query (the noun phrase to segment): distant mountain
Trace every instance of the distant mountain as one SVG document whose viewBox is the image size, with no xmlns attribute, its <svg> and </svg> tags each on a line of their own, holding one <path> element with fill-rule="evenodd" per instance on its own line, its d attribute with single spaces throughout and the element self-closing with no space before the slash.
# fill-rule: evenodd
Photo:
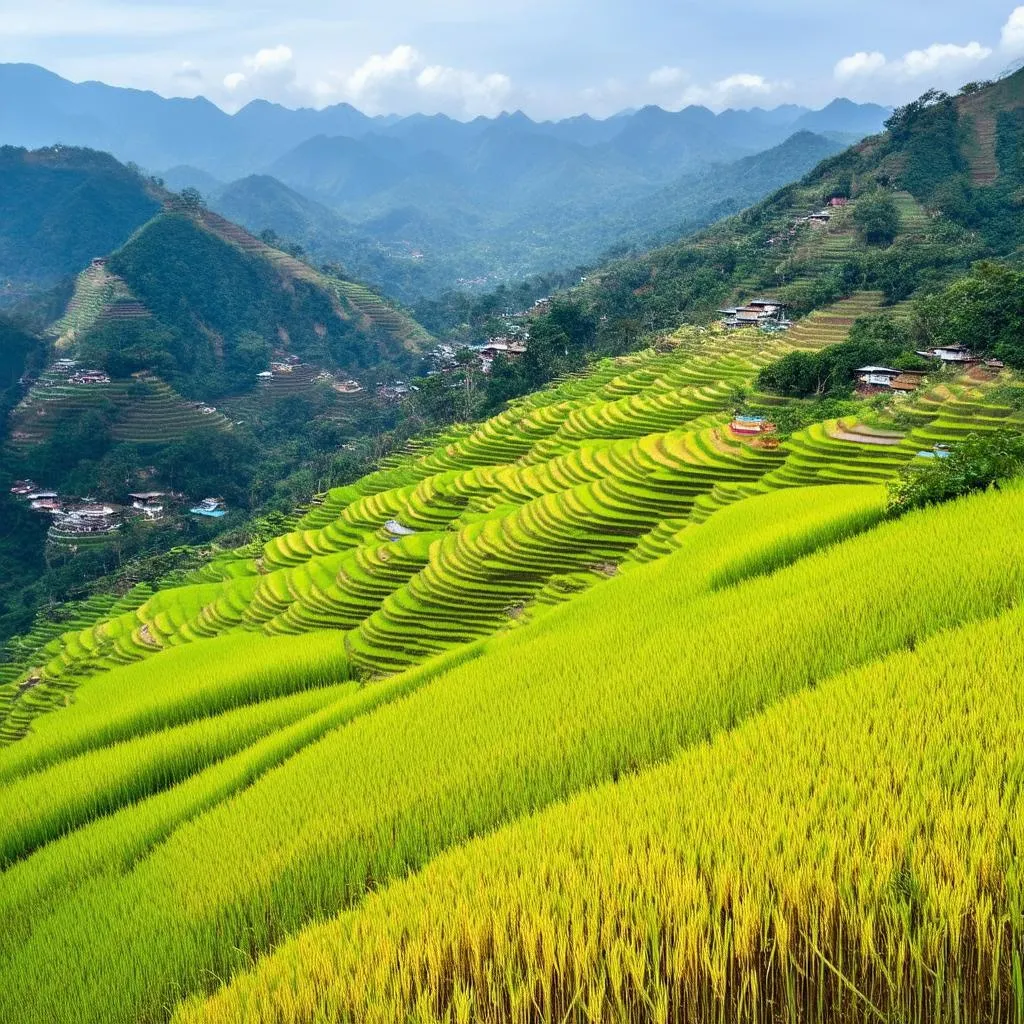
<svg viewBox="0 0 1024 1024">
<path fill-rule="evenodd" d="M 831 132 L 862 137 L 878 132 L 892 110 L 875 104 L 857 104 L 847 99 L 840 98 L 833 101 L 821 110 L 805 112 L 791 123 L 791 129 L 813 132 Z"/>
<path fill-rule="evenodd" d="M 839 99 L 818 112 L 797 106 L 715 112 L 699 105 L 672 112 L 652 105 L 599 120 L 586 115 L 538 123 L 519 110 L 462 122 L 446 116 L 369 117 L 347 104 L 298 111 L 258 99 L 231 116 L 205 100 L 166 100 L 152 93 L 91 83 L 74 84 L 33 65 L 0 65 L 0 96 L 18 97 L 18 102 L 0 103 L 0 142 L 35 145 L 58 141 L 102 148 L 161 176 L 171 188 L 196 187 L 216 205 L 227 183 L 268 174 L 312 202 L 332 209 L 353 227 L 348 238 L 336 220 L 322 232 L 311 231 L 307 211 L 295 242 L 364 271 L 371 280 L 406 300 L 469 279 L 496 282 L 578 263 L 594 253 L 569 241 L 587 235 L 589 225 L 621 221 L 621 214 L 689 176 L 772 149 L 802 130 L 844 142 L 879 130 L 888 111 Z M 257 231 L 295 212 L 294 200 L 282 195 L 283 209 L 272 214 L 265 198 L 236 196 L 231 210 Z M 356 235 L 381 248 L 382 260 L 353 242 Z M 675 209 L 651 229 L 658 232 L 679 222 Z M 411 258 L 417 252 L 415 269 L 386 257 Z M 708 212 L 691 208 L 698 221 Z"/>
<path fill-rule="evenodd" d="M 66 147 L 52 147 L 38 152 L 5 146 L 0 149 L 0 304 L 9 304 L 81 270 L 94 256 L 102 256 L 118 246 L 160 209 L 160 201 L 150 183 L 106 154 Z"/>
<path fill-rule="evenodd" d="M 634 221 L 657 220 L 662 209 L 682 212 L 715 194 L 741 193 L 747 184 L 765 185 L 773 176 L 797 178 L 763 200 L 697 234 L 642 254 L 614 261 L 592 272 L 578 296 L 594 315 L 661 328 L 711 316 L 718 306 L 770 292 L 798 314 L 861 288 L 878 291 L 892 304 L 937 288 L 986 258 L 1019 263 L 1024 247 L 1024 219 L 1020 215 L 1024 179 L 1024 69 L 997 82 L 966 89 L 956 97 L 930 94 L 895 111 L 886 130 L 826 159 L 801 177 L 797 167 L 819 147 L 827 150 L 830 141 L 803 132 L 778 149 L 688 181 L 652 199 L 652 212 L 636 207 Z M 832 105 L 855 128 L 859 115 L 844 103 Z M 822 210 L 835 197 L 840 204 Z"/>
<path fill-rule="evenodd" d="M 641 242 L 649 244 L 691 232 L 717 219 L 740 211 L 781 186 L 800 178 L 826 158 L 841 151 L 843 146 L 831 138 L 801 130 L 776 147 L 738 161 L 686 176 L 629 207 L 622 214 L 619 231 L 622 242 Z"/>
<path fill-rule="evenodd" d="M 198 168 L 185 165 L 179 165 L 162 172 L 159 177 L 163 180 L 165 186 L 172 191 L 179 192 L 186 188 L 195 188 L 205 195 L 211 194 L 218 189 L 223 187 L 225 183 L 211 174 Z"/>
<path fill-rule="evenodd" d="M 270 230 L 283 242 L 298 243 L 314 263 L 336 265 L 348 276 L 373 284 L 398 299 L 411 302 L 421 295 L 443 289 L 450 282 L 445 274 L 438 275 L 436 264 L 427 265 L 415 256 L 413 247 L 385 246 L 375 236 L 401 238 L 405 233 L 401 224 L 402 210 L 391 211 L 389 224 L 363 224 L 358 229 L 333 209 L 300 193 L 268 175 L 252 175 L 212 191 L 209 195 L 210 207 L 256 234 Z"/>
</svg>

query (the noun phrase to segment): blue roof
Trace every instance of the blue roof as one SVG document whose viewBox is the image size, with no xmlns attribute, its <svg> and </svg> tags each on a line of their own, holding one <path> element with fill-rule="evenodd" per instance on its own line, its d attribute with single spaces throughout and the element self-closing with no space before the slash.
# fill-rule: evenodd
<svg viewBox="0 0 1024 1024">
<path fill-rule="evenodd" d="M 220 518 L 226 515 L 226 511 L 222 509 L 209 510 L 198 507 L 190 508 L 191 513 L 207 517 L 216 518 Z"/>
</svg>

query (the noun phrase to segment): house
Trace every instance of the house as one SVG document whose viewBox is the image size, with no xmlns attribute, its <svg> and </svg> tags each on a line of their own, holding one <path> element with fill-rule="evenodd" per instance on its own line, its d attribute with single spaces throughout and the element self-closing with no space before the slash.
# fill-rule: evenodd
<svg viewBox="0 0 1024 1024">
<path fill-rule="evenodd" d="M 937 359 L 944 363 L 959 364 L 968 364 L 980 361 L 966 346 L 959 344 L 948 346 L 939 346 L 917 353 L 920 357 Z"/>
<path fill-rule="evenodd" d="M 148 520 L 153 521 L 162 517 L 164 506 L 158 501 L 164 496 L 164 492 L 150 491 L 148 492 L 137 492 L 129 495 L 132 499 L 132 508 L 142 513 Z"/>
<path fill-rule="evenodd" d="M 486 359 L 492 359 L 499 355 L 504 355 L 509 358 L 514 358 L 526 353 L 526 345 L 507 337 L 498 337 L 489 340 L 479 351 L 482 357 Z"/>
<path fill-rule="evenodd" d="M 268 370 L 257 373 L 257 380 L 271 381 L 274 375 L 272 370 Z"/>
<path fill-rule="evenodd" d="M 70 383 L 87 385 L 108 384 L 111 382 L 111 378 L 104 372 L 100 370 L 87 370 L 72 375 L 69 379 Z"/>
<path fill-rule="evenodd" d="M 225 516 L 227 512 L 222 498 L 209 497 L 203 499 L 198 505 L 189 509 L 190 513 L 209 518 L 221 518 Z"/>
<path fill-rule="evenodd" d="M 757 298 L 748 301 L 746 305 L 747 309 L 761 312 L 769 316 L 774 316 L 781 312 L 782 306 L 780 302 L 773 299 Z"/>
<path fill-rule="evenodd" d="M 863 384 L 882 387 L 890 387 L 893 381 L 902 375 L 903 371 L 880 366 L 865 366 L 855 370 L 859 382 Z"/>
<path fill-rule="evenodd" d="M 15 481 L 10 489 L 10 493 L 19 497 L 27 497 L 38 489 L 36 484 L 30 480 L 24 479 Z"/>
<path fill-rule="evenodd" d="M 730 430 L 735 434 L 743 436 L 757 436 L 774 432 L 777 427 L 763 416 L 750 416 L 736 415 L 730 424 Z"/>
<path fill-rule="evenodd" d="M 778 300 L 767 298 L 754 298 L 742 306 L 723 308 L 718 311 L 723 317 L 722 322 L 725 326 L 733 328 L 744 327 L 765 327 L 772 324 L 777 325 L 782 322 L 784 315 L 784 307 Z"/>
<path fill-rule="evenodd" d="M 921 383 L 923 375 L 919 373 L 905 372 L 891 380 L 889 386 L 895 392 L 909 393 L 918 389 Z"/>
<path fill-rule="evenodd" d="M 985 367 L 989 369 L 995 369 L 1000 370 L 1005 368 L 1005 364 L 1002 360 L 996 359 L 986 359 L 984 362 Z"/>
<path fill-rule="evenodd" d="M 30 503 L 30 508 L 35 511 L 53 514 L 59 513 L 62 508 L 59 498 L 54 496 L 34 498 Z"/>
<path fill-rule="evenodd" d="M 333 384 L 333 389 L 337 392 L 343 394 L 355 394 L 361 392 L 363 389 L 359 382 L 353 379 L 346 379 Z"/>
<path fill-rule="evenodd" d="M 847 197 L 835 196 L 830 199 L 828 205 L 833 208 L 839 208 L 847 206 L 850 201 Z"/>
<path fill-rule="evenodd" d="M 119 529 L 121 524 L 114 517 L 115 510 L 111 506 L 95 504 L 88 504 L 62 512 L 56 512 L 52 530 L 64 534 L 88 534 L 111 533 Z"/>
</svg>

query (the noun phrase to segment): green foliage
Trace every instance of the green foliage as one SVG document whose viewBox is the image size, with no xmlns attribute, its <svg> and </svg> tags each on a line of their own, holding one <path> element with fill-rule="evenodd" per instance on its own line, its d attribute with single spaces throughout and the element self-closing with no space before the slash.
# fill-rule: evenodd
<svg viewBox="0 0 1024 1024">
<path fill-rule="evenodd" d="M 855 369 L 867 365 L 882 365 L 902 369 L 918 368 L 924 365 L 913 353 L 913 341 L 907 326 L 886 316 L 859 319 L 854 326 L 847 341 L 813 352 L 794 351 L 760 370 L 757 380 L 758 387 L 776 394 L 794 397 L 849 397 L 856 385 Z M 828 418 L 823 415 L 814 418 Z"/>
<path fill-rule="evenodd" d="M 982 435 L 972 434 L 952 446 L 947 458 L 935 457 L 923 464 L 915 463 L 906 467 L 895 480 L 890 482 L 887 509 L 890 514 L 897 515 L 915 509 L 942 502 L 993 486 L 998 487 L 999 482 L 1024 474 L 1024 436 L 1016 432 L 1001 430 Z"/>
<path fill-rule="evenodd" d="M 858 202 L 854 212 L 854 221 L 864 240 L 869 246 L 888 246 L 895 240 L 900 228 L 900 217 L 899 212 L 891 197 L 880 191 L 869 195 Z"/>
<path fill-rule="evenodd" d="M 106 154 L 61 145 L 32 152 L 11 145 L 0 147 L 0 276 L 25 289 L 51 285 L 86 266 L 93 257 L 103 256 L 119 246 L 139 227 L 159 211 L 159 203 L 148 193 L 145 180 Z"/>
<path fill-rule="evenodd" d="M 933 345 L 965 344 L 975 352 L 996 357 L 1019 369 L 1024 369 L 1024 272 L 993 262 L 983 262 L 976 265 L 968 275 L 954 282 L 941 292 L 922 298 L 917 304 L 918 327 L 923 338 Z"/>
<path fill-rule="evenodd" d="M 899 177 L 901 185 L 920 199 L 928 198 L 941 183 L 966 171 L 967 163 L 961 151 L 964 134 L 955 101 L 945 93 L 932 89 L 918 99 L 896 110 L 886 124 L 890 132 L 889 147 L 900 152 L 904 161 Z"/>
<path fill-rule="evenodd" d="M 164 375 L 188 395 L 209 398 L 252 389 L 255 372 L 265 368 L 267 355 L 287 338 L 288 349 L 310 362 L 355 372 L 375 365 L 385 357 L 408 365 L 411 358 L 401 341 L 384 330 L 369 333 L 337 315 L 335 298 L 312 280 L 297 278 L 286 284 L 270 261 L 245 252 L 205 229 L 196 218 L 179 212 L 160 217 L 111 258 L 109 264 L 155 316 L 155 321 L 140 321 L 126 332 L 121 324 L 91 332 L 82 349 L 120 372 L 144 365 Z"/>
</svg>

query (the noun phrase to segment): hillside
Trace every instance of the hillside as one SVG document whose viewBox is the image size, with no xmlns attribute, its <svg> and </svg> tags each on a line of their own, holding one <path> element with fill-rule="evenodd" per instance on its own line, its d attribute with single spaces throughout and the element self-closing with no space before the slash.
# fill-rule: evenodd
<svg viewBox="0 0 1024 1024">
<path fill-rule="evenodd" d="M 49 287 L 87 267 L 93 257 L 104 255 L 119 246 L 160 208 L 153 186 L 106 154 L 59 146 L 33 151 L 6 146 L 0 147 L 0 305 L 9 305 L 38 290 Z"/>
<path fill-rule="evenodd" d="M 418 252 L 418 275 L 402 285 L 425 294 L 457 279 L 506 280 L 596 260 L 608 247 L 650 244 L 744 207 L 841 148 L 838 142 L 798 131 L 793 138 L 775 126 L 764 136 L 768 152 L 759 151 L 752 131 L 743 145 L 719 136 L 702 121 L 718 122 L 708 110 L 701 119 L 703 137 L 691 131 L 690 113 L 649 112 L 609 143 L 586 146 L 540 132 L 526 119 L 500 119 L 458 147 L 427 151 L 405 137 L 312 138 L 270 166 L 269 173 L 315 201 L 330 207 L 391 253 Z"/>
<path fill-rule="evenodd" d="M 507 1020 L 536 997 L 535 1020 L 583 1020 L 612 1006 L 622 1019 L 649 1019 L 644 1007 L 678 1005 L 681 1019 L 712 1019 L 751 998 L 744 1021 L 781 1020 L 768 1006 L 791 1004 L 822 1023 L 853 985 L 883 1015 L 908 1021 L 1012 1019 L 1017 879 L 1005 831 L 1018 813 L 1019 696 L 1016 684 L 1024 574 L 1019 483 L 890 519 L 883 486 L 942 446 L 1024 432 L 1017 378 L 995 368 L 934 372 L 911 399 L 821 406 L 758 391 L 759 372 L 798 352 L 813 357 L 843 343 L 858 318 L 879 312 L 883 295 L 864 291 L 808 317 L 789 333 L 687 329 L 523 399 L 487 422 L 451 429 L 327 495 L 271 541 L 219 554 L 184 580 L 78 610 L 72 629 L 12 645 L 3 688 L 0 841 L 0 1016 L 79 1022 L 401 1020 Z M 794 424 L 773 437 L 745 435 L 736 410 Z M 970 984 L 922 987 L 920 973 L 970 979 Z M 843 978 L 815 965 L 844 963 Z"/>
<path fill-rule="evenodd" d="M 1018 214 L 1024 171 L 1021 153 L 1024 71 L 952 98 L 932 93 L 898 111 L 891 121 L 891 130 L 855 145 L 758 204 L 696 236 L 609 266 L 592 277 L 584 294 L 600 314 L 641 318 L 653 328 L 671 327 L 683 320 L 710 316 L 716 308 L 743 296 L 768 290 L 801 312 L 860 287 L 882 289 L 891 303 L 901 301 L 920 290 L 933 289 L 984 257 L 1017 257 L 1024 240 L 1024 221 Z M 809 220 L 836 196 L 849 204 L 825 210 L 825 220 Z M 881 218 L 882 231 L 872 233 Z"/>
<path fill-rule="evenodd" d="M 396 297 L 410 301 L 442 291 L 460 277 L 520 277 L 595 260 L 608 248 L 641 248 L 685 234 L 749 205 L 779 186 L 797 178 L 843 147 L 837 141 L 802 131 L 765 152 L 671 180 L 659 187 L 647 181 L 609 193 L 606 179 L 587 184 L 562 167 L 558 183 L 525 182 L 526 166 L 537 161 L 514 136 L 506 148 L 473 157 L 473 169 L 457 169 L 449 160 L 440 167 L 389 140 L 381 150 L 390 156 L 385 169 L 352 139 L 315 138 L 271 169 L 294 184 L 291 188 L 272 175 L 259 175 L 205 190 L 212 207 L 256 232 L 269 228 L 282 238 L 298 243 L 316 258 L 340 263 L 352 276 L 374 283 Z M 430 207 L 421 204 L 421 195 L 432 196 Z M 349 218 L 338 213 L 332 203 L 347 211 Z M 352 184 L 356 172 L 363 184 Z"/>
<path fill-rule="evenodd" d="M 226 185 L 200 188 L 214 210 L 257 235 L 269 230 L 288 243 L 300 245 L 313 261 L 336 265 L 352 278 L 372 284 L 400 301 L 411 301 L 422 294 L 440 291 L 452 282 L 437 259 L 426 267 L 423 260 L 414 257 L 415 249 L 409 245 L 389 246 L 357 228 L 331 208 L 297 192 L 270 175 L 252 175 Z M 385 230 L 383 237 L 401 237 L 402 231 Z"/>
<path fill-rule="evenodd" d="M 715 112 L 701 105 L 671 111 L 652 105 L 599 120 L 586 116 L 539 122 L 519 111 L 461 121 L 440 114 L 369 118 L 344 102 L 320 110 L 292 109 L 257 99 L 230 115 L 204 99 L 164 99 L 155 94 L 93 82 L 76 84 L 32 65 L 0 64 L 0 94 L 20 98 L 0 112 L 0 140 L 32 147 L 60 142 L 104 150 L 141 166 L 172 188 L 197 187 L 216 210 L 260 234 L 266 227 L 406 303 L 459 286 L 479 288 L 595 261 L 611 246 L 653 244 L 685 225 L 690 230 L 753 202 L 785 180 L 767 169 L 755 189 L 756 172 L 718 196 L 704 184 L 695 188 L 701 202 L 665 203 L 663 191 L 689 188 L 687 179 L 782 146 L 789 138 L 810 132 L 829 137 L 835 147 L 878 130 L 889 111 L 879 106 L 838 100 L 816 111 L 794 105 Z M 628 211 L 639 203 L 646 226 L 637 231 Z M 805 173 L 815 161 L 809 158 L 789 166 L 790 176 Z M 271 196 L 270 176 L 287 186 Z M 300 211 L 294 192 L 314 207 Z"/>
<path fill-rule="evenodd" d="M 494 416 L 435 429 L 289 514 L 164 570 L 40 615 L 0 656 L 0 1020 L 77 1024 L 189 1024 L 729 1022 L 740 1024 L 1014 1024 L 1022 1013 L 1024 661 L 1024 269 L 1019 265 L 1024 73 L 953 98 L 932 94 L 893 113 L 888 131 L 826 160 L 797 182 L 687 240 L 602 267 L 530 313 L 527 351 L 475 380 Z M 225 406 L 255 423 L 262 458 L 291 459 L 294 423 L 324 426 L 338 411 L 292 402 L 315 387 L 314 358 L 417 350 L 416 326 L 364 286 L 327 276 L 186 198 L 148 223 L 102 267 L 89 268 L 53 337 L 69 350 L 131 363 L 159 336 L 170 382 L 231 375 L 271 323 L 304 358 Z M 244 462 L 243 421 L 178 446 L 173 472 Z M 793 319 L 727 329 L 716 307 L 762 293 L 786 302 Z M 130 305 L 138 346 L 112 345 L 104 311 Z M 418 404 L 475 383 L 466 371 L 422 379 Z M 173 409 L 168 384 L 135 381 Z M 766 165 L 746 164 L 733 181 L 760 180 Z M 797 157 L 823 142 L 803 136 Z M 56 459 L 60 433 L 42 444 Z"/>
</svg>

